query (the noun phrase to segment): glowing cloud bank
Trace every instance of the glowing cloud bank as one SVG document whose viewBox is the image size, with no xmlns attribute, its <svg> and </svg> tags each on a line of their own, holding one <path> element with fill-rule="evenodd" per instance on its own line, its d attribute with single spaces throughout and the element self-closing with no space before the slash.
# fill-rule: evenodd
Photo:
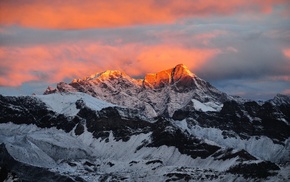
<svg viewBox="0 0 290 182">
<path fill-rule="evenodd" d="M 93 73 L 110 69 L 123 71 L 134 77 L 143 77 L 146 73 L 158 71 L 172 67 L 180 63 L 187 65 L 189 69 L 201 77 L 209 81 L 224 91 L 245 96 L 261 94 L 263 98 L 270 96 L 278 92 L 283 93 L 289 93 L 290 77 L 290 2 L 286 0 L 257 0 L 249 1 L 239 0 L 227 1 L 205 0 L 158 1 L 154 0 L 138 1 L 128 0 L 124 1 L 112 0 L 103 1 L 75 0 L 68 1 L 4 0 L 0 2 L 0 91 L 10 87 L 18 87 L 31 82 L 41 82 L 49 84 L 76 77 L 82 77 Z"/>
</svg>

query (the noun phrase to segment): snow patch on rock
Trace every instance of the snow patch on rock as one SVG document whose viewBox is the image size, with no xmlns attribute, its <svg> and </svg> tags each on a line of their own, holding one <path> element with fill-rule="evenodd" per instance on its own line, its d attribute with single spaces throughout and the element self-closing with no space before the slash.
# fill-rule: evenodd
<svg viewBox="0 0 290 182">
<path fill-rule="evenodd" d="M 223 131 L 219 129 L 215 128 L 204 128 L 197 125 L 193 125 L 188 129 L 191 134 L 200 138 L 207 139 L 216 143 L 223 146 L 240 150 L 244 149 L 252 155 L 260 159 L 275 162 L 290 161 L 290 138 L 284 141 L 284 145 L 276 144 L 269 138 L 265 136 L 253 136 L 249 138 L 251 139 L 246 140 L 242 139 L 237 135 L 234 137 L 224 137 L 222 133 Z"/>
<path fill-rule="evenodd" d="M 203 103 L 195 99 L 192 99 L 193 105 L 193 107 L 197 110 L 204 111 L 202 112 L 213 111 L 220 111 L 222 107 L 222 104 L 219 103 L 217 104 L 213 102 L 207 102 Z"/>
<path fill-rule="evenodd" d="M 88 107 L 94 110 L 98 111 L 104 108 L 116 106 L 117 105 L 114 105 L 96 98 L 84 93 L 78 92 L 74 93 L 57 93 L 46 95 L 36 95 L 35 97 L 39 98 L 42 101 L 47 105 L 49 109 L 58 113 L 67 115 L 68 116 L 75 116 L 79 111 L 80 110 L 76 108 L 76 101 L 81 99 L 82 100 L 83 100 L 87 107 Z"/>
</svg>

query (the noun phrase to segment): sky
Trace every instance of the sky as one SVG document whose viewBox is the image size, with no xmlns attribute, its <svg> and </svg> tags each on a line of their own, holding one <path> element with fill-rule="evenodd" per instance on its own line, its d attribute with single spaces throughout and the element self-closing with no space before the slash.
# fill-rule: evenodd
<svg viewBox="0 0 290 182">
<path fill-rule="evenodd" d="M 209 82 L 220 90 L 229 94 L 241 96 L 245 98 L 265 100 L 271 98 L 278 93 L 290 94 L 290 0 L 226 0 L 222 1 L 212 0 L 112 0 L 72 0 L 68 1 L 52 0 L 0 0 L 0 94 L 9 95 L 29 95 L 33 93 L 40 94 L 49 86 L 53 86 L 62 81 L 69 82 L 75 78 L 82 78 L 97 72 L 108 70 L 120 70 L 125 72 L 133 78 L 142 78 L 147 73 L 152 73 L 173 67 L 178 64 L 183 63 L 194 73 L 201 78 Z"/>
</svg>

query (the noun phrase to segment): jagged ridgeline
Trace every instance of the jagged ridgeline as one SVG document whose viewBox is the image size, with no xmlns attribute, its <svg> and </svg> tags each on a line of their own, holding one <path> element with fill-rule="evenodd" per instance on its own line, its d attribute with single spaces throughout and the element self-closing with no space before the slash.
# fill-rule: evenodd
<svg viewBox="0 0 290 182">
<path fill-rule="evenodd" d="M 62 82 L 58 84 L 56 90 L 51 87 L 45 91 L 45 95 L 23 96 L 16 97 L 0 95 L 0 160 L 1 172 L 0 181 L 121 181 L 289 181 L 290 163 L 290 96 L 279 95 L 268 101 L 259 103 L 230 96 L 218 90 L 208 83 L 189 71 L 184 65 L 178 65 L 173 68 L 153 74 L 147 74 L 143 80 L 136 80 L 119 71 L 108 71 L 97 73 L 83 79 L 76 79 L 68 84 Z"/>
<path fill-rule="evenodd" d="M 43 93 L 46 94 L 61 92 L 82 92 L 97 98 L 111 103 L 130 108 L 139 109 L 142 113 L 148 117 L 154 117 L 162 115 L 171 117 L 176 110 L 184 108 L 191 110 L 196 110 L 196 108 L 213 111 L 220 110 L 223 102 L 231 99 L 231 97 L 224 93 L 218 90 L 209 83 L 193 74 L 185 65 L 180 64 L 173 68 L 153 74 L 147 74 L 144 79 L 135 80 L 124 73 L 119 71 L 107 71 L 91 75 L 82 79 L 75 79 L 69 84 L 62 82 L 58 83 L 56 90 L 50 87 Z"/>
</svg>

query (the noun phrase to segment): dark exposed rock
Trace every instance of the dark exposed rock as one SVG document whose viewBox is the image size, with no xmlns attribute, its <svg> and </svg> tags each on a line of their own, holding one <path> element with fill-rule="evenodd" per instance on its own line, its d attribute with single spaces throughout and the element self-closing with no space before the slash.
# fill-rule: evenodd
<svg viewBox="0 0 290 182">
<path fill-rule="evenodd" d="M 96 165 L 88 161 L 87 161 L 83 164 L 89 166 L 91 167 Z"/>
<path fill-rule="evenodd" d="M 84 131 L 84 126 L 80 123 L 78 123 L 75 130 L 75 134 L 77 135 L 81 135 Z"/>
<path fill-rule="evenodd" d="M 162 164 L 164 163 L 160 160 L 154 160 L 146 162 L 146 165 L 160 163 L 158 164 Z"/>
<path fill-rule="evenodd" d="M 266 178 L 269 176 L 273 176 L 277 174 L 277 170 L 281 169 L 275 164 L 270 162 L 260 162 L 260 163 L 242 164 L 232 167 L 227 171 L 234 174 L 241 174 L 246 178 Z"/>
<path fill-rule="evenodd" d="M 182 110 L 179 110 L 175 111 L 172 117 L 174 120 L 180 120 L 180 121 L 188 117 L 190 113 L 190 111 Z"/>
<path fill-rule="evenodd" d="M 130 164 L 131 167 L 133 164 L 137 164 L 139 162 L 135 161 L 132 161 L 128 164 Z"/>
<path fill-rule="evenodd" d="M 106 163 L 111 167 L 113 167 L 115 164 L 111 162 Z"/>
<path fill-rule="evenodd" d="M 108 107 L 110 108 L 105 108 L 100 111 L 96 112 L 88 108 L 84 108 L 79 111 L 78 116 L 84 118 L 89 132 L 92 132 L 95 137 L 98 138 L 102 138 L 104 139 L 108 137 L 110 132 L 112 132 L 116 140 L 121 140 L 125 141 L 129 140 L 131 135 L 142 133 L 146 133 L 150 131 L 150 129 L 151 123 L 135 118 L 123 118 L 119 113 L 117 109 L 112 107 Z"/>
<path fill-rule="evenodd" d="M 179 129 L 178 128 L 174 128 L 168 121 L 161 119 L 155 123 L 154 124 L 154 129 L 152 135 L 152 143 L 149 144 L 148 147 L 158 147 L 163 145 L 170 146 L 174 146 L 178 149 L 180 153 L 189 155 L 193 158 L 199 157 L 204 158 L 205 158 L 211 155 L 221 148 L 219 147 L 211 145 L 210 145 L 200 141 L 200 140 L 186 134 Z"/>
<path fill-rule="evenodd" d="M 3 164 L 1 167 L 0 172 L 0 181 L 2 181 L 6 180 L 6 179 L 8 176 L 8 170 L 6 166 L 6 165 Z"/>
<path fill-rule="evenodd" d="M 231 158 L 239 157 L 239 160 L 247 161 L 248 160 L 257 160 L 257 159 L 244 150 L 241 150 L 237 152 L 233 152 L 233 149 L 229 149 L 231 148 L 225 150 L 221 150 L 212 155 L 212 156 L 216 158 L 214 159 L 222 160 L 233 159 Z"/>
<path fill-rule="evenodd" d="M 166 181 L 166 182 L 173 181 L 189 181 L 193 178 L 188 174 L 184 173 L 169 173 L 164 176 L 171 178 L 167 180 Z"/>
</svg>

